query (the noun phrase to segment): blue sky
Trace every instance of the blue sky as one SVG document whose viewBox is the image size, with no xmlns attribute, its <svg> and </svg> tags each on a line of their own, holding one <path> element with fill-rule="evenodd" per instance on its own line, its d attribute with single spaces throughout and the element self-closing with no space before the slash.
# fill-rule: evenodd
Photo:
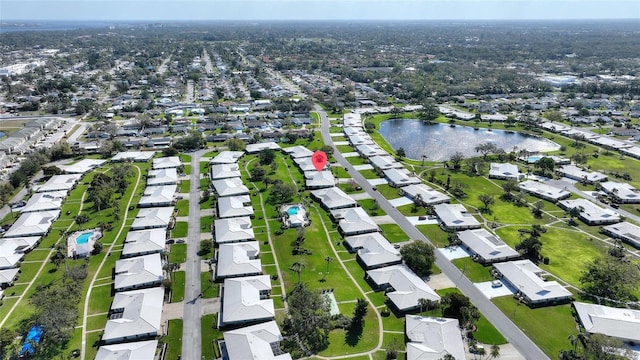
<svg viewBox="0 0 640 360">
<path fill-rule="evenodd" d="M 441 20 L 534 19 L 640 19 L 640 0 L 436 0 L 0 0 L 0 20 L 215 20 L 329 20 L 368 19 L 385 20 L 434 19 Z"/>
</svg>

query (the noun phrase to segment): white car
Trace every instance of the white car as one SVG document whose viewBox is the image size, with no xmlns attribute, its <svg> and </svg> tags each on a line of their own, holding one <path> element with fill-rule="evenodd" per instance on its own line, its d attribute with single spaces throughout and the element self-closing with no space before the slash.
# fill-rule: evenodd
<svg viewBox="0 0 640 360">
<path fill-rule="evenodd" d="M 492 288 L 496 288 L 501 287 L 503 286 L 502 282 L 498 280 L 495 280 L 491 282 L 491 284 Z"/>
</svg>

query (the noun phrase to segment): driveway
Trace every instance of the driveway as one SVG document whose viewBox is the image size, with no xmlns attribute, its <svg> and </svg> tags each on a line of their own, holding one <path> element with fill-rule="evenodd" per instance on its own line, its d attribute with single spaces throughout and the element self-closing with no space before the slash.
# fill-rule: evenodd
<svg viewBox="0 0 640 360">
<path fill-rule="evenodd" d="M 454 247 L 437 248 L 437 251 L 441 253 L 446 259 L 450 261 L 456 259 L 462 258 L 469 257 L 472 255 L 463 248 L 458 246 Z"/>
<path fill-rule="evenodd" d="M 499 287 L 493 287 L 493 281 L 479 283 L 475 283 L 475 286 L 489 299 L 496 297 L 504 296 L 508 295 L 512 295 L 516 293 L 515 289 L 511 288 L 508 284 L 504 283 L 500 280 L 497 280 L 503 285 Z"/>
</svg>

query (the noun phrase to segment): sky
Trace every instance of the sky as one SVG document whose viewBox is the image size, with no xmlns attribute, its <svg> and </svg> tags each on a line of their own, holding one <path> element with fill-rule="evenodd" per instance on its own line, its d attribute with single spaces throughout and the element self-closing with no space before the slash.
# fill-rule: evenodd
<svg viewBox="0 0 640 360">
<path fill-rule="evenodd" d="M 640 0 L 0 0 L 0 21 L 19 20 L 172 20 L 388 20 L 500 20 L 550 19 L 640 19 Z"/>
</svg>

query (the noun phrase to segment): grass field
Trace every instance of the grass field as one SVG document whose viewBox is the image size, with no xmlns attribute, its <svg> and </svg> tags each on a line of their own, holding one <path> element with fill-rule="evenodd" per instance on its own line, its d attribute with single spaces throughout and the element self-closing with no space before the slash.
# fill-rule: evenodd
<svg viewBox="0 0 640 360">
<path fill-rule="evenodd" d="M 185 283 L 186 273 L 183 271 L 176 271 L 171 274 L 172 286 L 171 302 L 179 302 L 184 300 L 185 288 Z"/>
<path fill-rule="evenodd" d="M 396 224 L 382 224 L 378 226 L 380 227 L 384 236 L 388 240 L 392 243 L 408 241 L 409 238 L 400 227 Z"/>
<path fill-rule="evenodd" d="M 182 350 L 182 344 L 183 324 L 181 319 L 174 319 L 168 321 L 168 328 L 167 335 L 162 338 L 161 337 L 161 341 L 167 344 L 167 348 L 166 352 L 165 359 L 177 359 L 181 356 Z"/>
<path fill-rule="evenodd" d="M 180 264 L 186 261 L 186 255 L 187 245 L 185 244 L 175 244 L 175 243 L 170 246 L 170 250 L 168 258 L 169 263 L 175 263 Z"/>
<path fill-rule="evenodd" d="M 174 238 L 183 238 L 187 237 L 188 229 L 188 222 L 179 221 L 175 223 L 175 227 L 171 232 L 171 237 Z"/>
</svg>

